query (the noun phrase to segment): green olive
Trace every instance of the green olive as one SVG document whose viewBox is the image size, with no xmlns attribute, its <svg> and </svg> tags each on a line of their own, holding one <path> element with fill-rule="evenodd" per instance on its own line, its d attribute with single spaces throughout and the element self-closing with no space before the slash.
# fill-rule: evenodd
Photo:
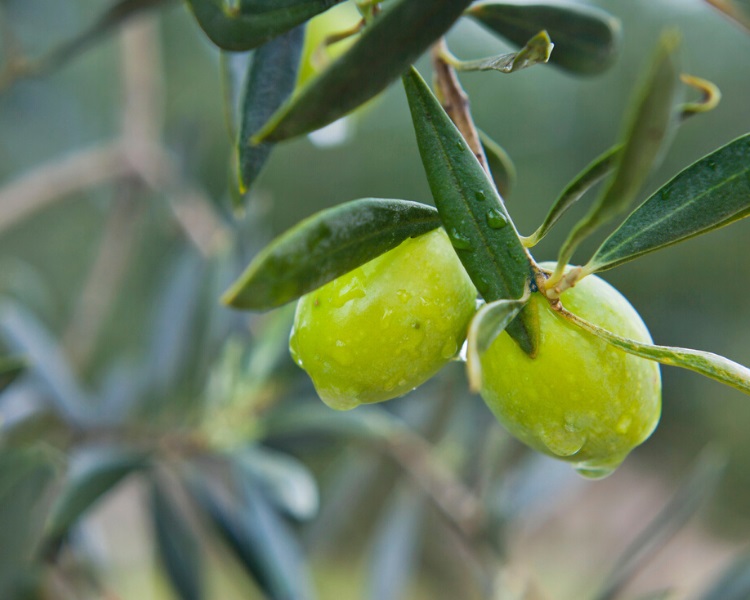
<svg viewBox="0 0 750 600">
<path fill-rule="evenodd" d="M 379 402 L 403 395 L 426 381 L 457 354 L 464 340 L 468 324 L 476 309 L 476 290 L 456 255 L 444 230 L 438 229 L 418 237 L 408 239 L 392 250 L 301 298 L 297 306 L 289 348 L 296 363 L 309 373 L 320 397 L 332 408 L 346 410 L 363 403 Z"/>
<path fill-rule="evenodd" d="M 537 356 L 532 359 L 504 332 L 496 339 L 481 359 L 483 377 L 481 395 L 500 422 L 516 437 L 538 451 L 571 462 L 578 472 L 587 477 L 598 478 L 608 475 L 620 464 L 632 449 L 647 439 L 658 423 L 661 407 L 661 382 L 658 364 L 626 353 L 572 324 L 555 314 L 544 296 L 534 293 L 529 308 L 539 312 L 540 342 Z M 637 312 L 618 290 L 592 274 L 561 295 L 562 305 L 571 312 L 618 335 L 646 343 L 651 343 L 650 334 Z"/>
</svg>

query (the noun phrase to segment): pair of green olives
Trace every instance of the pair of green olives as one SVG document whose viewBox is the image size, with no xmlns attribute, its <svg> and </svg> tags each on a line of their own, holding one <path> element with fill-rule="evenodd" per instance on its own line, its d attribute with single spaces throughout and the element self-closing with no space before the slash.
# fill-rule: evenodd
<svg viewBox="0 0 750 600">
<path fill-rule="evenodd" d="M 442 228 L 406 241 L 401 245 L 300 299 L 289 344 L 293 359 L 310 375 L 320 397 L 332 408 L 348 409 L 401 396 L 429 379 L 457 354 L 464 341 L 469 322 L 476 311 L 476 291 Z M 506 332 L 500 335 L 481 358 L 483 381 L 481 395 L 498 420 L 516 437 L 538 451 L 570 462 L 582 475 L 595 478 L 610 474 L 633 448 L 647 439 L 660 419 L 661 385 L 658 363 L 624 353 L 554 314 L 545 296 L 534 293 L 527 308 L 539 312 L 540 340 L 536 357 L 530 358 Z M 582 318 L 619 335 L 642 342 L 651 342 L 648 330 L 633 307 L 617 290 L 596 276 L 589 276 L 561 295 L 565 307 Z"/>
</svg>

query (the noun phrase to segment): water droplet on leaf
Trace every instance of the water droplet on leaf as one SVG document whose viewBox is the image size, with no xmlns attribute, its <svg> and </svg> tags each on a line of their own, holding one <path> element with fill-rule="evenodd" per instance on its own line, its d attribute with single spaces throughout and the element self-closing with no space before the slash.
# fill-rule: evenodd
<svg viewBox="0 0 750 600">
<path fill-rule="evenodd" d="M 487 212 L 486 217 L 487 222 L 490 227 L 494 229 L 501 229 L 508 225 L 508 221 L 504 214 L 497 208 L 492 208 Z"/>
</svg>

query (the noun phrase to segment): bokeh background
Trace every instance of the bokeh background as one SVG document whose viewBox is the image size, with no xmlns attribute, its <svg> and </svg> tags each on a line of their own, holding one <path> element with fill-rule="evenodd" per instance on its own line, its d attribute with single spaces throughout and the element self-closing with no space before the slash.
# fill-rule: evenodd
<svg viewBox="0 0 750 600">
<path fill-rule="evenodd" d="M 40 447 L 54 455 L 55 476 L 44 512 L 77 467 L 111 447 L 147 449 L 156 466 L 129 476 L 93 504 L 58 553 L 33 573 L 52 598 L 165 599 L 175 597 L 149 519 L 149 480 L 154 477 L 193 526 L 208 598 L 263 597 L 264 584 L 226 547 L 213 539 L 182 485 L 197 473 L 220 472 L 204 454 L 227 456 L 269 452 L 293 462 L 289 477 L 277 474 L 289 502 L 304 504 L 268 531 L 298 545 L 320 598 L 479 598 L 484 594 L 474 575 L 489 553 L 506 598 L 582 598 L 595 596 L 629 544 L 651 528 L 658 551 L 639 564 L 617 597 L 634 598 L 650 590 L 674 588 L 674 598 L 702 598 L 714 580 L 746 549 L 750 527 L 750 403 L 745 395 L 691 373 L 664 368 L 664 413 L 659 429 L 615 474 L 601 482 L 584 481 L 563 465 L 527 452 L 506 436 L 477 397 L 469 394 L 460 364 L 450 365 L 439 379 L 381 409 L 419 433 L 432 465 L 425 476 L 415 454 L 372 441 L 371 422 L 323 409 L 307 379 L 285 353 L 291 310 L 251 316 L 234 313 L 218 304 L 219 295 L 263 244 L 307 215 L 347 200 L 368 196 L 430 201 L 402 90 L 396 85 L 330 131 L 279 145 L 253 191 L 244 215 L 232 213 L 228 187 L 231 141 L 225 124 L 218 51 L 206 40 L 182 2 L 170 2 L 118 28 L 58 69 L 0 90 L 0 327 L 5 348 L 28 356 L 31 368 L 0 397 L 0 449 Z M 462 76 L 477 124 L 505 147 L 517 167 L 517 183 L 506 204 L 523 234 L 533 231 L 566 181 L 616 141 L 630 95 L 660 31 L 669 26 L 682 31 L 685 71 L 713 81 L 724 94 L 719 107 L 684 124 L 649 186 L 651 191 L 698 158 L 750 130 L 750 34 L 701 0 L 609 0 L 595 3 L 622 20 L 621 56 L 605 74 L 580 79 L 545 65 L 511 75 L 469 73 Z M 617 267 L 605 275 L 639 310 L 657 343 L 709 350 L 750 365 L 750 220 Z M 3 63 L 18 55 L 41 56 L 86 28 L 109 4 L 104 0 L 1 0 Z M 454 478 L 477 492 L 494 523 L 468 535 L 439 504 Z M 448 36 L 453 52 L 464 59 L 511 50 L 474 23 L 462 22 Z M 534 256 L 552 259 L 569 228 L 587 207 L 584 201 L 542 242 Z M 670 500 L 673 513 L 686 515 L 678 534 L 651 521 Z M 726 462 L 714 493 L 703 496 L 684 484 L 696 470 L 703 490 Z M 14 553 L 0 527 L 0 560 Z M 574 257 L 585 262 L 604 231 Z M 78 589 L 82 571 L 99 583 Z"/>
</svg>

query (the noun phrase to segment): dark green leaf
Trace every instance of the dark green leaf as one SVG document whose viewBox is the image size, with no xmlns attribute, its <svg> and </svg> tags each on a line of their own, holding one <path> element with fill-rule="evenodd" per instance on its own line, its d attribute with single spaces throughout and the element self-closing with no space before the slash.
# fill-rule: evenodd
<svg viewBox="0 0 750 600">
<path fill-rule="evenodd" d="M 96 450 L 94 456 L 85 456 L 79 468 L 75 468 L 55 502 L 47 529 L 47 535 L 53 544 L 59 541 L 68 531 L 97 501 L 114 488 L 128 475 L 147 466 L 147 459 L 144 455 L 116 449 L 110 449 L 106 451 Z"/>
<path fill-rule="evenodd" d="M 498 71 L 502 73 L 513 73 L 535 65 L 547 63 L 552 52 L 553 46 L 546 31 L 541 31 L 527 42 L 519 52 L 509 53 L 468 61 L 458 61 L 450 63 L 459 71 Z"/>
<path fill-rule="evenodd" d="M 265 593 L 268 600 L 306 600 L 314 597 L 303 560 L 301 548 L 287 525 L 273 509 L 264 496 L 245 482 L 239 481 L 240 488 L 236 491 L 227 489 L 220 490 L 219 483 L 199 479 L 191 489 L 195 499 L 229 547 Z"/>
<path fill-rule="evenodd" d="M 247 475 L 255 487 L 261 488 L 266 496 L 277 506 L 291 517 L 300 520 L 310 519 L 317 513 L 319 502 L 317 486 L 311 472 L 300 462 L 289 455 L 255 446 L 233 454 L 233 461 L 241 473 Z"/>
<path fill-rule="evenodd" d="M 655 193 L 631 214 L 628 218 L 602 245 L 584 269 L 586 273 L 606 270 L 642 255 L 716 229 L 750 215 L 750 133 L 715 151 L 685 169 Z"/>
<path fill-rule="evenodd" d="M 273 144 L 267 141 L 256 145 L 250 143 L 250 136 L 265 123 L 291 94 L 295 87 L 299 63 L 304 40 L 304 27 L 297 27 L 261 46 L 255 51 L 247 77 L 242 103 L 240 135 L 238 140 L 239 180 L 240 193 L 245 194 L 265 164 L 270 154 Z"/>
<path fill-rule="evenodd" d="M 408 598 L 407 592 L 418 555 L 425 514 L 425 502 L 422 494 L 417 493 L 411 485 L 401 484 L 390 497 L 376 526 L 370 560 L 367 597 L 372 600 Z"/>
<path fill-rule="evenodd" d="M 737 558 L 732 563 L 704 593 L 698 596 L 699 600 L 747 600 L 750 596 L 750 553 L 745 553 Z"/>
<path fill-rule="evenodd" d="M 748 30 L 750 30 L 750 0 L 704 0 Z"/>
<path fill-rule="evenodd" d="M 0 455 L 0 593 L 4 593 L 18 584 L 18 578 L 24 575 L 26 570 L 30 567 L 47 506 L 47 494 L 55 476 L 55 470 L 47 456 L 35 449 L 3 451 Z M 3 598 L 13 598 L 9 594 Z"/>
<path fill-rule="evenodd" d="M 406 70 L 426 49 L 449 29 L 469 4 L 471 0 L 432 0 L 428 1 L 398 0 L 369 25 L 360 38 L 347 52 L 301 90 L 298 94 L 282 107 L 254 138 L 253 142 L 278 141 L 307 133 L 332 123 L 379 93 Z"/>
<path fill-rule="evenodd" d="M 231 140 L 238 140 L 239 136 L 241 117 L 241 107 L 248 74 L 250 70 L 254 54 L 253 51 L 242 52 L 220 51 L 220 70 L 222 83 L 224 112 L 225 120 Z"/>
<path fill-rule="evenodd" d="M 750 369 L 719 355 L 697 350 L 640 343 L 633 340 L 621 337 L 584 320 L 565 310 L 555 313 L 564 317 L 623 351 L 667 365 L 691 370 L 735 388 L 744 393 L 750 394 Z"/>
<path fill-rule="evenodd" d="M 510 322 L 515 318 L 525 305 L 528 299 L 528 293 L 524 298 L 517 300 L 498 300 L 484 305 L 475 315 L 470 324 L 467 336 L 467 360 L 466 364 L 468 377 L 471 390 L 477 393 L 481 390 L 482 379 L 481 356 L 485 353 L 497 336 L 505 330 Z"/>
<path fill-rule="evenodd" d="M 49 392 L 48 396 L 59 414 L 68 421 L 79 424 L 90 424 L 96 420 L 95 407 L 85 392 L 81 389 L 56 341 L 33 314 L 29 313 L 24 307 L 9 300 L 0 301 L 0 330 L 14 351 L 24 355 L 32 367 L 29 372 L 43 381 Z"/>
<path fill-rule="evenodd" d="M 192 530 L 191 526 L 182 514 L 180 508 L 168 496 L 158 483 L 154 481 L 151 487 L 151 516 L 157 548 L 170 579 L 178 595 L 181 600 L 199 600 L 204 597 L 204 591 L 200 540 Z"/>
<path fill-rule="evenodd" d="M 515 166 L 511 158 L 503 148 L 482 131 L 478 130 L 479 136 L 484 150 L 494 183 L 499 193 L 502 198 L 508 198 L 515 184 L 516 178 L 516 171 Z"/>
<path fill-rule="evenodd" d="M 403 77 L 420 153 L 435 203 L 457 253 L 473 282 L 486 301 L 521 298 L 525 292 L 531 271 L 530 258 L 523 247 L 513 224 L 494 186 L 461 135 L 417 71 L 413 69 Z M 531 311 L 525 311 L 508 326 L 508 331 L 527 353 L 534 354 L 536 347 L 536 327 L 531 322 Z"/>
<path fill-rule="evenodd" d="M 423 234 L 439 226 L 440 220 L 436 211 L 430 206 L 408 201 L 369 198 L 357 200 L 320 212 L 305 220 L 275 240 L 257 256 L 242 275 L 223 296 L 222 301 L 236 308 L 256 310 L 265 310 L 283 305 L 358 267 L 400 244 L 405 239 Z"/>
<path fill-rule="evenodd" d="M 22 358 L 9 356 L 7 357 L 0 357 L 0 392 L 13 382 L 24 370 L 26 367 L 26 363 Z"/>
<path fill-rule="evenodd" d="M 649 524 L 644 526 L 641 532 L 617 559 L 612 570 L 605 579 L 600 591 L 595 595 L 595 600 L 611 600 L 618 596 L 619 592 L 638 571 L 640 567 L 671 539 L 706 502 L 716 488 L 723 474 L 728 459 L 723 453 L 709 447 L 699 458 L 688 477 L 670 500 Z"/>
<path fill-rule="evenodd" d="M 541 30 L 546 30 L 555 46 L 550 62 L 575 73 L 590 74 L 601 72 L 611 65 L 617 53 L 620 31 L 619 21 L 604 11 L 577 3 L 563 2 L 552 3 L 488 2 L 475 4 L 466 13 L 492 31 L 521 46 L 532 36 Z"/>
<path fill-rule="evenodd" d="M 572 205 L 576 203 L 587 191 L 611 172 L 614 168 L 622 146 L 618 145 L 608 150 L 593 161 L 566 186 L 554 203 L 541 226 L 530 236 L 524 239 L 524 244 L 528 247 L 532 247 L 538 243 Z"/>
<path fill-rule="evenodd" d="M 680 34 L 670 31 L 662 35 L 644 84 L 638 89 L 626 131 L 621 152 L 616 154 L 616 164 L 613 176 L 597 201 L 571 232 L 560 250 L 557 269 L 550 279 L 549 285 L 553 286 L 562 275 L 562 271 L 580 242 L 602 225 L 628 207 L 635 197 L 662 153 L 665 143 L 677 122 L 674 106 L 679 83 L 679 68 L 677 58 Z"/>
<path fill-rule="evenodd" d="M 232 51 L 246 51 L 260 46 L 340 2 L 342 0 L 239 0 L 235 6 L 230 8 L 223 0 L 187 0 L 198 23 L 212 42 L 222 49 Z"/>
</svg>

